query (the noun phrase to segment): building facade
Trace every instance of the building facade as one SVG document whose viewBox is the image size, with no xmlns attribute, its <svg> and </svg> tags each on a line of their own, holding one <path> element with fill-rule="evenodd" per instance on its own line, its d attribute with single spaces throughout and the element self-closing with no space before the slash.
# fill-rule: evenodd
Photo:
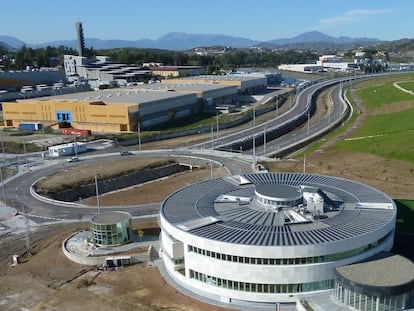
<svg viewBox="0 0 414 311">
<path fill-rule="evenodd" d="M 91 218 L 91 224 L 93 239 L 93 243 L 98 246 L 112 246 L 117 245 L 124 244 L 130 241 L 131 237 L 131 215 L 126 212 L 114 211 L 102 213 L 96 215 Z"/>
<path fill-rule="evenodd" d="M 158 91 L 131 89 L 122 89 L 76 93 L 21 100 L 3 103 L 3 119 L 6 127 L 17 127 L 22 123 L 31 123 L 36 122 L 55 129 L 66 128 L 73 128 L 91 131 L 95 133 L 108 132 L 126 132 L 137 131 L 139 121 L 142 128 L 159 124 L 173 119 L 191 115 L 197 111 L 197 95 L 193 93 L 179 93 L 164 91 Z"/>
<path fill-rule="evenodd" d="M 348 180 L 318 175 L 287 173 L 264 173 L 222 177 L 197 183 L 179 190 L 167 197 L 161 205 L 160 215 L 162 256 L 167 271 L 174 280 L 187 289 L 215 300 L 224 302 L 243 301 L 266 303 L 293 302 L 299 297 L 311 296 L 323 292 L 331 292 L 334 287 L 334 268 L 363 260 L 381 251 L 389 251 L 393 245 L 396 211 L 395 203 L 385 194 L 368 186 Z"/>
</svg>

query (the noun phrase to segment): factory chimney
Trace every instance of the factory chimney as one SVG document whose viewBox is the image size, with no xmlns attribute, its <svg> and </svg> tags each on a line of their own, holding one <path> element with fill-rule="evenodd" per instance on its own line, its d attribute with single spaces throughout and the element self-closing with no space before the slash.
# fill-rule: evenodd
<svg viewBox="0 0 414 311">
<path fill-rule="evenodd" d="M 77 22 L 75 25 L 76 31 L 77 31 L 78 41 L 78 51 L 80 57 L 86 56 L 85 53 L 85 47 L 83 30 L 81 22 Z"/>
</svg>

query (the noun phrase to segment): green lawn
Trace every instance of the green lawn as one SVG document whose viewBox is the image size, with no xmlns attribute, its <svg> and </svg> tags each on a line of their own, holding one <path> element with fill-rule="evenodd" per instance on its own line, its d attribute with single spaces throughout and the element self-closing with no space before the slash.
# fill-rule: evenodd
<svg viewBox="0 0 414 311">
<path fill-rule="evenodd" d="M 394 200 L 397 206 L 397 213 L 396 228 L 398 232 L 403 232 L 414 233 L 414 200 Z"/>
<path fill-rule="evenodd" d="M 365 106 L 370 109 L 378 107 L 395 102 L 411 100 L 414 100 L 414 96 L 398 89 L 391 83 L 385 83 L 387 84 L 378 85 L 362 89 L 357 91 L 357 95 L 362 101 Z"/>
<path fill-rule="evenodd" d="M 367 117 L 364 123 L 353 135 L 350 139 L 342 141 L 336 144 L 335 148 L 339 151 L 354 151 L 374 154 L 386 158 L 404 160 L 414 162 L 414 124 L 412 121 L 414 118 L 414 109 L 402 111 L 388 114 L 371 116 Z"/>
<path fill-rule="evenodd" d="M 407 90 L 412 91 L 414 92 L 414 81 L 410 81 L 408 82 L 404 82 L 398 83 L 398 85 Z"/>
</svg>

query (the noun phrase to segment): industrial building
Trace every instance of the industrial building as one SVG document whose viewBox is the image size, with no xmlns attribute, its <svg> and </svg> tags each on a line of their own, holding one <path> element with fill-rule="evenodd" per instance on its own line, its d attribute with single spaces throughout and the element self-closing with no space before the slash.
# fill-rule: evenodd
<svg viewBox="0 0 414 311">
<path fill-rule="evenodd" d="M 324 69 L 322 65 L 314 64 L 282 64 L 278 66 L 278 70 L 282 70 L 298 72 L 309 73 L 321 72 L 325 70 Z"/>
<path fill-rule="evenodd" d="M 262 173 L 221 177 L 196 183 L 174 192 L 162 202 L 159 217 L 161 232 L 161 255 L 167 271 L 174 281 L 189 290 L 219 302 L 236 303 L 287 303 L 318 294 L 333 294 L 335 285 L 335 269 L 362 261 L 384 251 L 390 251 L 393 245 L 396 216 L 396 206 L 392 199 L 377 189 L 354 181 L 328 176 L 291 173 Z M 370 274 L 369 270 L 360 269 L 361 274 Z"/>
<path fill-rule="evenodd" d="M 191 93 L 196 93 L 198 101 L 203 103 L 207 107 L 213 107 L 211 106 L 230 104 L 235 105 L 237 101 L 237 93 L 238 91 L 236 85 L 225 85 L 208 83 L 186 82 L 182 82 L 179 80 L 172 80 L 176 83 L 159 83 L 143 85 L 135 87 L 137 89 L 142 89 L 164 91 L 180 93 L 186 94 Z"/>
<path fill-rule="evenodd" d="M 231 85 L 236 86 L 239 94 L 251 94 L 260 92 L 266 89 L 268 84 L 266 75 L 261 74 L 239 74 L 235 75 L 225 75 L 221 76 L 217 75 L 204 75 L 187 77 L 183 78 L 162 80 L 162 83 L 175 83 L 180 82 L 199 83 L 204 84 L 206 83 L 222 85 Z"/>
<path fill-rule="evenodd" d="M 111 89 L 67 94 L 38 98 L 26 99 L 3 103 L 3 115 L 5 127 L 17 127 L 22 123 L 39 123 L 56 129 L 71 128 L 86 130 L 93 132 L 128 132 L 137 131 L 139 122 L 142 129 L 179 118 L 196 114 L 206 109 L 214 109 L 214 107 L 228 104 L 234 106 L 237 102 L 237 87 L 233 85 L 225 85 L 209 83 L 185 83 L 177 79 L 174 83 L 167 84 L 159 83 L 141 85 L 131 88 Z"/>
<path fill-rule="evenodd" d="M 149 66 L 148 69 L 154 74 L 152 75 L 159 76 L 165 78 L 172 78 L 190 76 L 196 76 L 205 74 L 205 67 L 203 66 Z"/>
<path fill-rule="evenodd" d="M 117 63 L 112 62 L 108 56 L 97 56 L 94 58 L 89 58 L 82 56 L 68 55 L 64 55 L 64 61 L 65 75 L 69 81 L 80 81 L 87 80 L 94 88 L 104 84 L 111 85 L 126 85 L 126 83 L 147 81 L 153 76 L 151 71 L 140 67 Z"/>
</svg>

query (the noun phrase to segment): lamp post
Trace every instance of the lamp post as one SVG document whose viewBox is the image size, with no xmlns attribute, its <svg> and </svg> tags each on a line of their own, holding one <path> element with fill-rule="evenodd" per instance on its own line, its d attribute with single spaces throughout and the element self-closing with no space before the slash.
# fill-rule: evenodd
<svg viewBox="0 0 414 311">
<path fill-rule="evenodd" d="M 213 179 L 213 167 L 212 163 L 207 163 L 210 167 L 210 179 Z"/>
<path fill-rule="evenodd" d="M 74 137 L 74 149 L 75 157 L 76 157 L 78 156 L 77 139 L 75 134 Z"/>
<path fill-rule="evenodd" d="M 7 206 L 7 202 L 6 195 L 4 179 L 2 170 L 6 163 L 6 158 L 4 150 L 3 137 L 3 132 L 1 135 L 1 145 L 3 157 L 3 162 L 0 168 L 0 175 L 2 187 L 4 203 L 5 206 Z"/>
<path fill-rule="evenodd" d="M 100 207 L 99 194 L 98 183 L 97 178 L 99 174 L 95 174 L 95 186 L 96 196 L 97 206 L 98 214 L 100 214 Z"/>
<path fill-rule="evenodd" d="M 139 121 L 137 125 L 138 131 L 138 139 L 139 151 L 141 151 L 141 132 L 140 127 L 140 123 Z"/>
</svg>

